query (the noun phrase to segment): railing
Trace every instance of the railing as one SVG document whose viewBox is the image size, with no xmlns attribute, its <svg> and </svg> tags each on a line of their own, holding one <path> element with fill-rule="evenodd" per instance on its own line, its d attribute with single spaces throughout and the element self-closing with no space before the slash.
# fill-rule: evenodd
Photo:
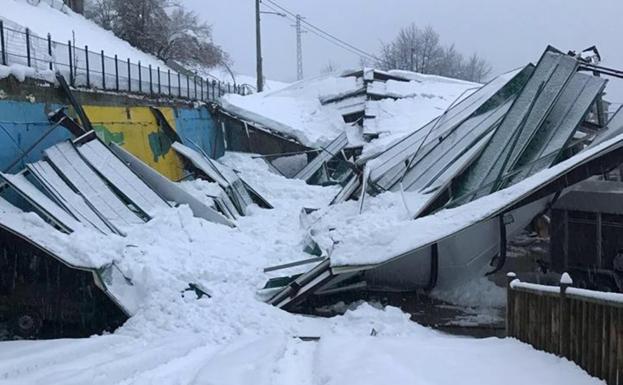
<svg viewBox="0 0 623 385">
<path fill-rule="evenodd" d="M 49 33 L 46 38 L 37 37 L 27 28 L 23 29 L 17 24 L 9 26 L 9 22 L 0 20 L 0 64 L 5 66 L 16 64 L 32 68 L 37 72 L 52 71 L 60 71 L 68 80 L 70 86 L 119 92 L 127 92 L 148 95 L 152 97 L 173 97 L 192 100 L 213 101 L 228 93 L 246 94 L 251 92 L 247 87 L 203 78 L 193 74 L 176 72 L 169 69 L 163 70 L 159 66 L 145 65 L 139 61 L 134 62 L 129 58 L 109 57 L 103 51 L 97 52 L 90 51 L 88 46 L 78 48 L 70 41 L 63 43 L 53 40 Z"/>
<path fill-rule="evenodd" d="M 547 286 L 520 282 L 513 273 L 509 273 L 507 293 L 507 307 L 506 322 L 507 336 L 514 337 L 539 349 L 570 359 L 594 376 L 602 379 L 611 385 L 623 385 L 623 294 L 599 292 L 571 287 L 572 281 L 568 275 L 564 273 L 560 286 Z"/>
</svg>

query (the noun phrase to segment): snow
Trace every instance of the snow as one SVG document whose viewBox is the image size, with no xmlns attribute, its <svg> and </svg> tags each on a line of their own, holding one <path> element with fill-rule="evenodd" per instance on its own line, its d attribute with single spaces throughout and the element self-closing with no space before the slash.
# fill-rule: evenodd
<svg viewBox="0 0 623 385">
<path fill-rule="evenodd" d="M 350 126 L 345 123 L 342 116 L 347 110 L 340 110 L 340 103 L 328 102 L 336 98 L 351 95 L 365 90 L 363 81 L 353 76 L 342 77 L 335 74 L 324 75 L 316 78 L 300 81 L 282 89 L 245 96 L 229 95 L 223 98 L 222 105 L 224 109 L 242 118 L 294 137 L 303 144 L 309 147 L 325 146 L 343 132 L 347 131 L 351 145 L 364 145 L 363 156 L 372 156 L 379 153 L 408 134 L 418 129 L 442 113 L 459 97 L 468 95 L 470 91 L 480 86 L 478 84 L 439 77 L 411 73 L 414 80 L 406 82 L 394 80 L 372 82 L 367 86 L 368 93 L 383 97 L 383 99 L 367 101 L 362 96 L 362 102 L 365 106 L 366 114 L 375 118 L 364 120 L 363 133 L 378 133 L 380 137 L 365 145 L 360 133 L 353 134 Z M 354 103 L 347 99 L 344 109 Z"/>
<path fill-rule="evenodd" d="M 573 283 L 571 276 L 567 273 L 566 272 L 562 274 L 560 281 L 561 284 L 570 285 L 574 284 Z"/>
<path fill-rule="evenodd" d="M 82 339 L 0 342 L 0 382 L 15 384 L 152 384 L 349 384 L 409 383 L 416 384 L 457 384 L 457 379 L 466 384 L 514 384 L 537 383 L 600 384 L 571 362 L 536 350 L 515 340 L 457 338 L 419 326 L 397 308 L 381 308 L 363 303 L 338 317 L 322 318 L 290 314 L 259 300 L 256 293 L 268 277 L 261 272 L 263 267 L 307 257 L 302 248 L 307 231 L 298 225 L 301 207 L 326 207 L 337 191 L 337 187 L 310 186 L 299 180 L 290 180 L 271 172 L 264 161 L 247 154 L 229 153 L 221 160 L 238 172 L 276 207 L 270 211 L 251 205 L 248 216 L 239 218 L 236 229 L 194 218 L 188 207 L 164 208 L 148 223 L 130 227 L 125 238 L 114 235 L 105 236 L 90 229 L 81 229 L 69 235 L 54 231 L 33 213 L 15 213 L 11 206 L 3 204 L 0 219 L 69 259 L 90 266 L 101 266 L 112 261 L 145 295 L 132 318 L 113 334 Z M 197 299 L 194 294 L 180 295 L 191 281 L 210 290 L 211 298 Z M 313 341 L 302 341 L 298 336 L 320 337 Z M 371 198 L 366 200 L 370 205 L 379 199 Z"/>
<path fill-rule="evenodd" d="M 618 304 L 623 304 L 623 294 L 619 293 L 602 292 L 578 288 L 571 287 L 566 290 L 567 294 L 585 298 L 594 299 L 610 302 Z"/>
<path fill-rule="evenodd" d="M 513 289 L 524 289 L 546 293 L 555 294 L 557 295 L 560 294 L 560 288 L 557 286 L 552 286 L 537 284 L 532 283 L 522 282 L 516 279 L 511 282 L 510 287 Z"/>
<path fill-rule="evenodd" d="M 48 81 L 53 82 L 55 78 L 54 75 L 51 71 L 38 71 L 34 68 L 18 64 L 12 64 L 8 66 L 0 65 L 0 80 L 11 76 L 15 77 L 18 81 L 23 82 L 27 77 L 32 78 L 36 78 Z"/>
<path fill-rule="evenodd" d="M 330 105 L 322 106 L 320 99 L 338 96 L 356 90 L 358 86 L 354 78 L 343 78 L 328 76 L 323 76 L 307 81 L 298 82 L 276 91 L 269 91 L 245 96 L 235 95 L 227 95 L 222 98 L 222 104 L 224 109 L 246 119 L 294 137 L 305 145 L 312 147 L 326 145 L 346 129 L 346 125 L 338 109 Z"/>
</svg>

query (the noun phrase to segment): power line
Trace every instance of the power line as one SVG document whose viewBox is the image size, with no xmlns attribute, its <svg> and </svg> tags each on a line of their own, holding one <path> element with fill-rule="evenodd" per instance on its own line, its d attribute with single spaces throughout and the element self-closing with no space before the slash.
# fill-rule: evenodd
<svg viewBox="0 0 623 385">
<path fill-rule="evenodd" d="M 377 58 L 369 55 L 364 55 L 360 52 L 356 51 L 352 49 L 347 46 L 345 46 L 334 40 L 332 40 L 316 31 L 306 27 L 302 26 L 303 31 L 307 32 L 312 33 L 318 37 L 322 38 L 322 39 L 356 55 L 361 57 L 365 57 L 369 59 L 377 60 Z M 264 6 L 276 12 L 280 12 L 280 10 L 271 6 L 265 2 L 261 2 Z M 286 19 L 293 21 L 297 20 L 289 15 L 285 15 Z"/>
<path fill-rule="evenodd" d="M 301 22 L 307 26 L 306 30 L 340 47 L 358 55 L 369 59 L 378 60 L 376 56 L 369 53 L 341 39 L 319 27 L 303 19 Z M 264 4 L 269 3 L 273 5 L 282 11 L 288 14 L 295 19 L 296 19 L 297 14 L 284 7 L 277 3 L 273 0 L 264 0 L 263 2 Z"/>
</svg>

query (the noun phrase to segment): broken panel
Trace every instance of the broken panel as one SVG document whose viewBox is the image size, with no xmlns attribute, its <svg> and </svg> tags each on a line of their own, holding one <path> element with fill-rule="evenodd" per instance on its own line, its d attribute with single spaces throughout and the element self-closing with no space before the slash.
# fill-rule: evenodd
<svg viewBox="0 0 623 385">
<path fill-rule="evenodd" d="M 499 76 L 450 108 L 440 117 L 435 119 L 394 145 L 382 154 L 368 163 L 373 163 L 370 174 L 371 180 L 381 187 L 387 189 L 397 181 L 397 177 L 403 174 L 406 169 L 406 165 L 420 147 L 426 150 L 421 144 L 422 140 L 429 134 L 425 146 L 436 141 L 474 114 L 481 114 L 499 106 L 518 93 L 522 88 L 534 70 L 532 64 L 520 69 Z M 381 182 L 381 178 L 386 180 Z"/>
<path fill-rule="evenodd" d="M 467 200 L 474 199 L 493 191 L 498 178 L 505 169 L 511 156 L 516 156 L 517 149 L 522 148 L 539 126 L 571 76 L 577 70 L 577 61 L 572 57 L 547 50 L 542 57 L 532 75 L 482 154 L 467 172 L 458 185 L 458 195 L 470 194 Z"/>
<path fill-rule="evenodd" d="M 67 142 L 63 142 L 44 151 L 45 156 L 71 186 L 83 196 L 96 210 L 102 214 L 105 219 L 117 228 L 122 230 L 131 225 L 144 223 L 138 216 L 129 209 L 119 197 L 114 194 L 106 184 L 89 166 L 78 153 L 71 143 Z"/>
<path fill-rule="evenodd" d="M 154 217 L 156 209 L 166 208 L 170 207 L 166 202 L 151 189 L 107 148 L 104 144 L 96 139 L 79 146 L 78 151 L 87 161 L 90 165 L 135 206 L 149 217 Z"/>
<path fill-rule="evenodd" d="M 519 169 L 511 179 L 520 180 L 556 162 L 565 146 L 570 140 L 595 101 L 605 86 L 607 80 L 597 77 L 580 73 L 576 73 L 565 88 L 547 118 L 512 169 Z"/>
<path fill-rule="evenodd" d="M 75 218 L 66 212 L 28 180 L 23 173 L 13 175 L 11 174 L 0 173 L 0 178 L 7 182 L 17 193 L 31 204 L 47 219 L 66 232 L 72 232 L 80 226 Z"/>
<path fill-rule="evenodd" d="M 293 178 L 309 181 L 320 168 L 324 164 L 336 156 L 341 150 L 345 148 L 348 143 L 346 132 L 345 131 L 325 147 L 321 147 L 321 152 L 301 170 Z"/>
<path fill-rule="evenodd" d="M 463 154 L 471 149 L 475 144 L 480 142 L 481 138 L 494 130 L 499 124 L 509 109 L 512 102 L 512 99 L 501 106 L 495 109 L 476 116 L 469 119 L 447 135 L 440 138 L 433 148 L 426 152 L 423 156 L 413 163 L 411 167 L 404 176 L 402 183 L 404 190 L 409 191 L 415 191 L 428 185 L 445 169 L 451 166 L 454 161 L 460 158 Z"/>
<path fill-rule="evenodd" d="M 96 211 L 88 205 L 82 197 L 71 189 L 62 179 L 47 161 L 39 161 L 26 166 L 31 173 L 48 192 L 65 210 L 69 212 L 83 224 L 89 225 L 105 234 L 113 233 L 114 229 L 102 219 Z"/>
</svg>

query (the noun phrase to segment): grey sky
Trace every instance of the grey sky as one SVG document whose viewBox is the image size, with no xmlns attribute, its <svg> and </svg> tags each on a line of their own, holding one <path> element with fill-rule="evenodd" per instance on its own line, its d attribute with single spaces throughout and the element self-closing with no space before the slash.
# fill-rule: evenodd
<svg viewBox="0 0 623 385">
<path fill-rule="evenodd" d="M 562 50 L 580 50 L 596 43 L 604 59 L 603 64 L 623 69 L 623 50 L 619 40 L 623 34 L 623 0 L 582 1 L 578 0 L 325 0 L 274 0 L 287 8 L 304 16 L 307 20 L 370 53 L 377 53 L 381 42 L 392 39 L 401 27 L 413 22 L 420 26 L 430 25 L 436 29 L 445 43 L 454 43 L 460 52 L 467 54 L 475 51 L 490 61 L 496 74 L 536 60 L 548 43 Z M 252 75 L 255 69 L 254 0 L 183 0 L 187 5 L 196 11 L 209 23 L 213 25 L 215 41 L 231 54 L 236 72 Z M 275 15 L 263 15 L 263 41 L 265 76 L 274 80 L 293 81 L 296 77 L 296 48 L 295 33 L 290 21 Z M 305 77 L 317 75 L 330 60 L 340 68 L 358 66 L 359 57 L 308 33 L 303 36 Z M 617 84 L 617 93 L 611 97 L 623 102 L 623 87 Z"/>
</svg>

